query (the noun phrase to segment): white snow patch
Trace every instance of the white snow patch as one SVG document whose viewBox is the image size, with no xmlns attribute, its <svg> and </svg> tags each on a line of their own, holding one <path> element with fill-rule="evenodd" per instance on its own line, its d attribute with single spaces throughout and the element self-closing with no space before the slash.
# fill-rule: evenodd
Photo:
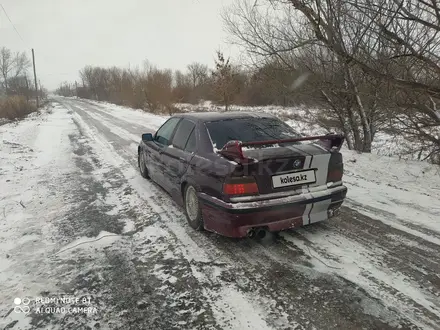
<svg viewBox="0 0 440 330">
<path fill-rule="evenodd" d="M 164 123 L 169 116 L 157 115 L 151 113 L 143 110 L 120 106 L 106 102 L 102 102 L 87 100 L 86 102 L 93 104 L 98 111 L 104 111 L 108 114 L 114 117 L 116 122 L 122 120 L 128 123 L 132 124 L 136 127 L 143 125 L 157 129 Z"/>
<path fill-rule="evenodd" d="M 126 219 L 125 221 L 125 225 L 123 231 L 123 233 L 131 232 L 136 229 L 135 227 L 135 223 L 131 220 L 130 219 Z"/>
<path fill-rule="evenodd" d="M 220 288 L 218 295 L 223 299 L 213 300 L 211 307 L 215 318 L 218 320 L 223 320 L 222 323 L 226 325 L 228 329 L 235 329 L 239 330 L 244 329 L 272 329 L 263 319 L 264 312 L 258 307 L 251 303 L 249 298 L 245 298 L 243 293 L 237 294 L 237 291 L 228 286 L 225 286 Z"/>
<path fill-rule="evenodd" d="M 54 108 L 52 112 L 42 111 L 40 115 L 29 116 L 21 121 L 7 124 L 0 127 L 0 161 L 2 165 L 0 169 L 0 269 L 0 290 L 2 297 L 0 304 L 0 314 L 5 315 L 13 306 L 13 298 L 23 296 L 37 296 L 43 291 L 57 291 L 56 280 L 50 277 L 57 271 L 54 265 L 47 261 L 57 248 L 53 238 L 56 231 L 51 222 L 56 219 L 65 215 L 66 210 L 60 188 L 69 189 L 70 182 L 64 176 L 73 170 L 74 165 L 71 160 L 72 150 L 68 136 L 76 130 L 67 109 Z M 17 319 L 22 327 L 29 321 L 16 313 L 12 313 L 5 319 L 7 323 Z"/>
<path fill-rule="evenodd" d="M 349 189 L 347 197 L 354 201 L 350 206 L 364 213 L 368 211 L 364 207 L 356 207 L 356 203 L 394 214 L 399 221 L 388 219 L 383 215 L 372 214 L 368 212 L 370 216 L 399 229 L 414 234 L 414 229 L 407 228 L 405 224 L 416 225 L 440 234 L 440 205 L 437 200 L 440 193 L 440 168 L 426 163 L 414 161 L 400 161 L 396 158 L 379 156 L 372 154 L 359 154 L 343 149 L 344 163 L 344 174 L 343 181 Z M 421 233 L 425 239 L 432 241 L 439 241 L 433 238 L 431 239 Z"/>
<path fill-rule="evenodd" d="M 74 253 L 76 249 L 102 249 L 111 245 L 115 242 L 119 240 L 121 236 L 116 234 L 104 231 L 101 231 L 97 237 L 81 237 L 61 248 L 56 254 L 59 255 L 66 253 L 68 250 L 70 253 Z"/>
<path fill-rule="evenodd" d="M 323 232 L 308 232 L 304 230 L 297 231 L 314 245 L 308 246 L 304 240 L 294 238 L 290 235 L 282 234 L 283 238 L 297 246 L 312 257 L 309 261 L 313 264 L 314 268 L 324 273 L 334 273 L 360 286 L 373 296 L 379 299 L 391 309 L 396 308 L 404 315 L 408 316 L 414 323 L 422 327 L 427 325 L 421 324 L 414 308 L 409 307 L 408 301 L 414 301 L 440 318 L 439 302 L 435 303 L 436 299 L 432 294 L 420 288 L 420 285 L 401 273 L 386 267 L 386 263 L 382 259 L 388 252 L 373 247 L 369 249 L 352 240 L 335 233 L 328 235 Z M 429 324 L 429 319 L 424 320 Z"/>
<path fill-rule="evenodd" d="M 96 112 L 92 112 L 88 111 L 87 114 L 93 118 L 97 120 L 103 124 L 114 134 L 128 141 L 132 141 L 137 143 L 141 140 L 142 132 L 139 132 L 139 135 L 133 134 L 119 126 L 117 126 L 112 123 L 105 117 L 100 115 Z"/>
</svg>

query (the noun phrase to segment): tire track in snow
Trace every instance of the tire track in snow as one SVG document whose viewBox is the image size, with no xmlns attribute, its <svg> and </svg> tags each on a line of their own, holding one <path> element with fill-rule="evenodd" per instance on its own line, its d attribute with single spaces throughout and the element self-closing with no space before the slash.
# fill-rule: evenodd
<svg viewBox="0 0 440 330">
<path fill-rule="evenodd" d="M 136 129 L 137 131 L 141 131 L 146 127 L 137 120 L 133 120 L 129 119 L 125 116 L 122 116 L 126 110 L 122 109 L 116 114 L 114 110 L 113 111 L 103 106 L 92 102 L 87 100 L 80 100 L 74 100 L 79 103 L 86 108 L 92 109 L 96 112 L 105 117 L 107 121 L 116 122 L 126 129 Z M 152 125 L 146 122 L 154 131 L 160 126 L 156 124 Z M 142 119 L 142 112 L 139 110 L 131 110 L 136 111 L 136 115 L 141 115 Z M 163 122 L 166 120 L 163 118 Z M 156 116 L 159 118 L 161 116 Z"/>
<path fill-rule="evenodd" d="M 386 212 L 370 206 L 368 205 L 363 205 L 351 199 L 347 199 L 346 203 L 348 207 L 357 211 L 372 219 L 376 219 L 382 222 L 387 225 L 407 234 L 421 238 L 426 241 L 430 243 L 435 244 L 440 247 L 440 235 L 433 231 L 411 223 L 398 219 L 395 214 Z"/>
<path fill-rule="evenodd" d="M 382 247 L 359 244 L 356 239 L 348 238 L 334 231 L 329 233 L 316 228 L 312 231 L 308 227 L 296 231 L 297 237 L 288 232 L 280 234 L 286 241 L 287 246 L 291 246 L 295 249 L 299 247 L 313 256 L 312 262 L 316 267 L 324 272 L 333 273 L 365 289 L 370 295 L 383 301 L 390 309 L 395 310 L 400 314 L 410 318 L 413 323 L 424 329 L 427 325 L 434 328 L 440 320 L 440 306 L 437 297 L 426 289 L 420 288 L 421 283 L 413 280 L 398 269 L 393 269 L 385 260 L 387 253 Z"/>
</svg>

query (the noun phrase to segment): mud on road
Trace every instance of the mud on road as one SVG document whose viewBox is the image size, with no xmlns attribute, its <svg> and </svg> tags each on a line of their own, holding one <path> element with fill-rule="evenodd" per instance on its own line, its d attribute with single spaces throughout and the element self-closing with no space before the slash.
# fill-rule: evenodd
<svg viewBox="0 0 440 330">
<path fill-rule="evenodd" d="M 100 105 L 72 99 L 59 99 L 58 103 L 64 108 L 75 128 L 69 135 L 73 170 L 62 177 L 71 183 L 62 191 L 63 201 L 68 207 L 63 216 L 52 221 L 55 245 L 51 255 L 44 261 L 55 269 L 48 277 L 57 284 L 58 291 L 41 292 L 44 296 L 55 297 L 61 295 L 90 296 L 97 311 L 92 315 L 29 314 L 31 328 L 76 329 L 359 329 L 440 329 L 440 248 L 435 239 L 439 238 L 436 233 L 425 233 L 434 239 L 428 240 L 394 228 L 345 206 L 337 218 L 300 229 L 269 236 L 262 240 L 230 239 L 206 232 L 195 232 L 187 225 L 183 212 L 160 187 L 141 177 L 137 169 L 136 148 L 141 133 L 156 130 L 157 126 L 149 126 L 149 122 L 119 118 Z M 17 323 L 11 321 L 7 326 L 14 330 Z"/>
</svg>

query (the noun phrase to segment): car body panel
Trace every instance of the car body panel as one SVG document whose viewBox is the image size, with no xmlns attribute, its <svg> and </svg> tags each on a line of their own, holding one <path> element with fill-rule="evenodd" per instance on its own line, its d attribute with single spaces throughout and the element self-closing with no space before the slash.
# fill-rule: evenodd
<svg viewBox="0 0 440 330">
<path fill-rule="evenodd" d="M 146 162 L 148 165 L 148 169 L 150 176 L 153 180 L 158 182 L 160 184 L 162 181 L 162 171 L 163 169 L 161 165 L 161 159 L 163 150 L 163 146 L 156 142 L 149 142 L 149 152 L 143 154 L 146 158 Z"/>
<path fill-rule="evenodd" d="M 222 201 L 205 194 L 200 194 L 199 196 L 202 203 L 202 212 L 206 229 L 230 237 L 244 237 L 251 228 L 262 227 L 270 231 L 279 231 L 291 228 L 296 228 L 316 222 L 326 220 L 333 216 L 342 203 L 347 193 L 347 188 L 343 186 L 339 186 L 332 189 L 324 189 L 319 192 L 303 194 L 299 194 L 279 199 L 273 199 L 261 202 L 250 202 L 237 204 L 235 203 L 226 203 Z"/>
<path fill-rule="evenodd" d="M 182 182 L 182 178 L 185 174 L 187 170 L 190 165 L 191 160 L 194 156 L 194 153 L 189 153 L 183 150 L 170 146 L 165 148 L 162 154 L 161 159 L 162 163 L 167 165 L 163 169 L 164 183 L 163 188 L 173 196 L 181 193 L 180 187 Z"/>
</svg>

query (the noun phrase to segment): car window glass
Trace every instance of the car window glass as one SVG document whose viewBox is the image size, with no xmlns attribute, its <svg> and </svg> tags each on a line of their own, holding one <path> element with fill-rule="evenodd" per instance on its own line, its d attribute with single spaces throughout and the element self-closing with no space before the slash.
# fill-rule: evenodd
<svg viewBox="0 0 440 330">
<path fill-rule="evenodd" d="M 171 118 L 157 131 L 155 139 L 158 142 L 164 145 L 168 145 L 170 144 L 170 140 L 174 131 L 175 128 L 180 119 L 181 118 Z"/>
<path fill-rule="evenodd" d="M 276 118 L 243 118 L 214 121 L 205 123 L 215 148 L 221 149 L 228 141 L 234 140 L 238 140 L 243 142 L 258 141 L 275 140 L 293 138 L 299 137 L 300 135 L 284 122 Z"/>
<path fill-rule="evenodd" d="M 196 139 L 195 130 L 194 128 L 187 142 L 185 147 L 185 151 L 190 152 L 195 152 L 196 150 Z"/>
<path fill-rule="evenodd" d="M 185 146 L 191 133 L 195 126 L 195 124 L 189 120 L 183 119 L 179 124 L 177 128 L 176 132 L 173 138 L 173 146 L 180 149 L 184 149 Z"/>
</svg>

